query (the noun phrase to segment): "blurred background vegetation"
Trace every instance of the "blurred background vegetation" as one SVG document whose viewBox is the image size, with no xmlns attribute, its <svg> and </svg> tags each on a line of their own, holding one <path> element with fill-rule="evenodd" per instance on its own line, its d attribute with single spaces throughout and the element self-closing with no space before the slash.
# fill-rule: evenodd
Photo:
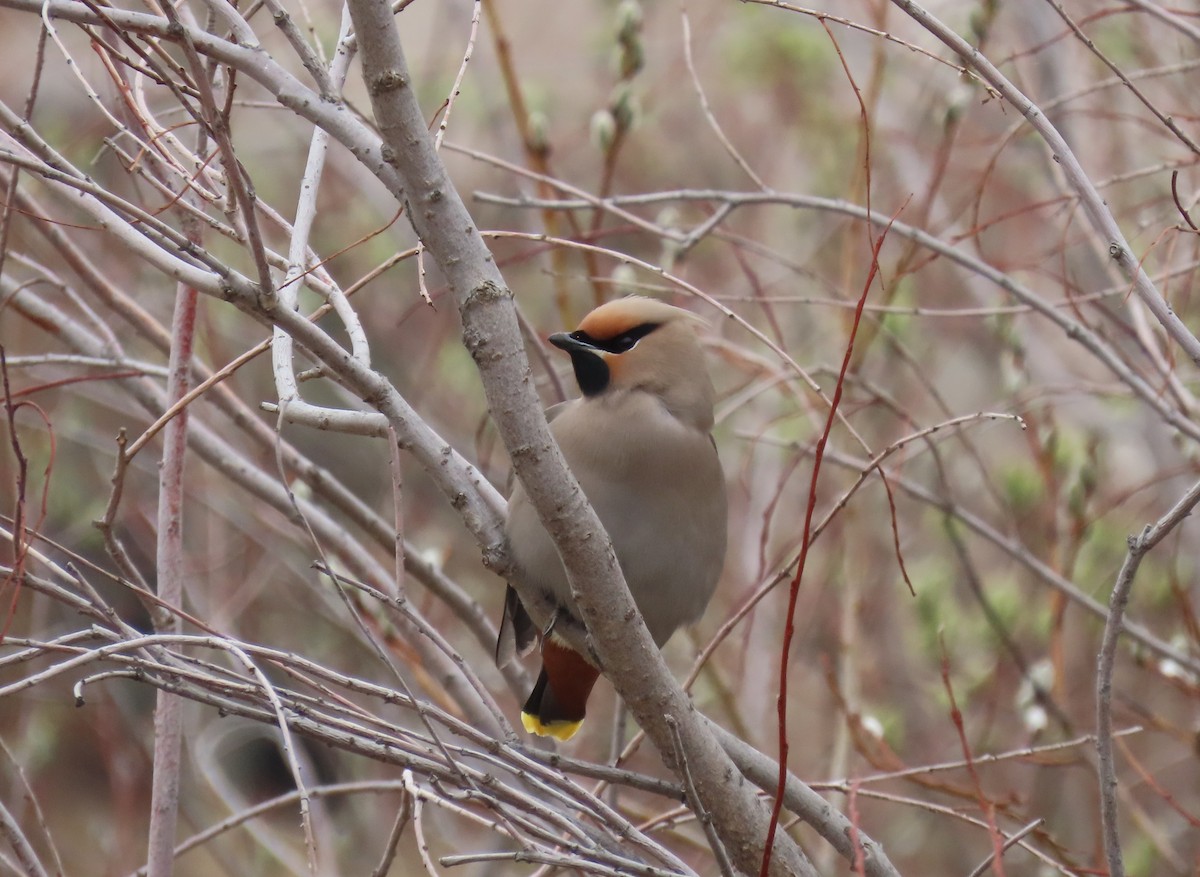
<svg viewBox="0 0 1200 877">
<path fill-rule="evenodd" d="M 1005 859 L 1009 874 L 1104 873 L 1094 749 L 1096 656 L 1104 621 L 1053 584 L 1062 580 L 1105 605 L 1132 534 L 1167 512 L 1200 472 L 1196 443 L 1161 413 L 1196 424 L 1196 370 L 1154 324 L 1084 219 L 1060 168 L 1021 117 L 892 4 L 878 0 L 819 3 L 828 14 L 713 0 L 680 3 L 415 0 L 396 17 L 423 108 L 436 128 L 470 42 L 474 41 L 441 152 L 493 251 L 535 335 L 571 327 L 597 303 L 631 291 L 663 297 L 705 316 L 711 370 L 720 392 L 716 435 L 731 495 L 731 548 L 720 589 L 704 620 L 666 647 L 678 676 L 763 585 L 783 578 L 710 654 L 691 687 L 698 708 L 772 756 L 788 580 L 803 530 L 815 444 L 829 407 L 747 324 L 785 351 L 827 396 L 833 392 L 879 232 L 842 208 L 864 205 L 987 267 L 1078 325 L 1159 395 L 1157 411 L 1084 345 L 1001 285 L 896 228 L 888 232 L 858 332 L 815 499 L 820 529 L 800 585 L 789 681 L 791 768 L 854 814 L 905 875 L 966 875 L 990 853 L 987 809 L 1007 832 L 1043 820 Z M 931 2 L 930 6 L 1039 104 L 1069 143 L 1172 308 L 1195 329 L 1198 239 L 1181 212 L 1196 203 L 1200 12 L 1193 4 L 1063 2 L 1065 14 L 1121 72 L 1116 75 L 1049 2 Z M 12 398 L 36 402 L 14 418 L 30 471 L 25 506 L 45 553 L 118 572 L 95 525 L 109 503 L 118 430 L 135 437 L 154 420 L 122 390 L 128 368 L 49 359 L 73 351 L 60 331 L 12 303 L 22 284 L 159 379 L 167 357 L 105 303 L 47 241 L 31 209 L 7 203 L 0 328 Z M 93 686 L 77 710 L 70 673 L 0 700 L 0 796 L 27 826 L 36 818 L 14 766 L 20 763 L 70 874 L 128 874 L 145 860 L 153 705 L 152 689 L 121 678 Z M 193 456 L 187 468 L 186 610 L 218 630 L 387 685 L 388 676 L 317 572 L 308 532 Z M 1123 840 L 1130 874 L 1200 874 L 1200 680 L 1188 665 L 1124 640 L 1113 692 L 1118 745 Z M 433 426 L 503 490 L 509 473 L 450 299 L 429 259 L 424 302 L 415 258 L 372 278 L 351 300 L 367 328 L 374 364 Z M 83 30 L 61 21 L 45 52 L 32 121 L 39 134 L 100 185 L 174 223 L 162 194 L 129 168 L 137 149 L 98 108 L 123 113 L 122 98 Z M 180 839 L 292 786 L 271 729 L 189 704 Z M 417 242 L 391 197 L 342 147 L 332 146 L 310 244 L 343 289 Z M 245 77 L 235 90 L 231 136 L 260 199 L 290 220 L 313 128 Z M 1188 521 L 1145 559 L 1132 595 L 1130 618 L 1194 662 L 1200 659 L 1196 530 Z M 503 589 L 451 508 L 415 464 L 403 463 L 404 536 L 496 619 Z M 17 182 L 123 294 L 169 328 L 175 281 L 128 254 L 34 173 Z M 282 808 L 179 857 L 178 874 L 275 874 L 303 870 L 303 842 L 294 808 Z M 285 426 L 283 437 L 387 519 L 394 518 L 388 446 L 379 440 Z M 380 855 L 400 799 L 396 794 L 338 796 L 321 804 L 334 873 L 369 873 Z M 135 458 L 114 527 L 139 571 L 154 582 L 158 443 Z M 0 100 L 21 115 L 38 62 L 40 18 L 0 7 Z M 196 354 L 216 369 L 270 335 L 225 302 L 201 298 Z M 43 640 L 87 625 L 66 607 L 6 580 L 0 608 L 8 635 Z M 618 804 L 701 873 L 717 873 L 698 832 L 660 799 L 625 791 Z M 411 580 L 409 596 L 515 716 L 520 705 L 453 611 Z M 316 783 L 399 778 L 398 768 L 325 747 L 304 747 Z M 603 762 L 610 754 L 616 699 L 605 684 L 570 755 Z M 496 842 L 450 813 L 431 812 L 425 829 L 435 855 L 485 848 Z M 191 411 L 277 480 L 275 456 L 204 398 Z M 286 8 L 327 54 L 338 39 L 339 4 L 314 0 Z M 226 385 L 253 409 L 276 398 L 268 356 L 239 368 Z M 301 77 L 305 73 L 266 9 L 245 12 L 268 53 Z M 95 587 L 137 628 L 151 622 L 130 592 L 94 570 Z M 17 477 L 7 421 L 0 461 L 0 511 L 17 507 Z M 169 89 L 146 82 L 146 99 L 164 122 L 187 126 Z M 420 675 L 414 650 L 393 639 L 395 658 L 435 702 L 437 680 Z M 209 252 L 252 274 L 245 247 L 211 234 Z M 794 829 L 826 874 L 849 870 L 804 829 Z M 877 473 L 840 506 L 871 458 L 885 450 L 889 491 Z M 515 874 L 533 870 L 510 862 L 463 865 L 444 873 Z M 417 874 L 422 865 L 409 833 L 391 874 Z M 311 402 L 346 404 L 337 390 L 318 380 L 302 386 Z M 649 747 L 627 757 L 630 768 L 666 775 Z M 369 118 L 369 103 L 355 65 L 345 94 Z M 0 666 L 4 686 L 55 660 Z M 286 253 L 287 231 L 264 221 L 267 245 Z M 558 393 L 537 356 L 533 367 L 549 405 Z M 965 746 L 978 760 L 979 788 L 961 765 Z M 549 356 L 560 385 L 572 386 L 566 361 Z M 364 540 L 364 550 L 390 565 L 387 548 Z M 759 197 L 727 210 L 721 193 Z M 624 214 L 594 205 L 613 195 Z M 302 311 L 321 303 L 306 289 Z"/>
</svg>

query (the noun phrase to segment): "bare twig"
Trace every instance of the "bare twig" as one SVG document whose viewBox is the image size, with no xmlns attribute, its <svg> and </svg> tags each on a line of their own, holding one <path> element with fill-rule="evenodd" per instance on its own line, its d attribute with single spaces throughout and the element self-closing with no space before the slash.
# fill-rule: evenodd
<svg viewBox="0 0 1200 877">
<path fill-rule="evenodd" d="M 169 877 L 173 870 L 176 823 L 180 796 L 183 704 L 179 699 L 165 692 L 158 692 L 155 711 L 154 766 L 147 862 L 149 877 Z M 185 570 L 183 505 L 184 501 L 184 477 L 187 443 L 188 415 L 185 409 L 165 427 L 164 449 L 159 472 L 159 490 L 156 569 L 157 595 L 167 605 L 183 607 Z M 187 394 L 196 328 L 198 292 L 182 282 L 177 289 L 172 329 L 172 346 L 168 368 L 167 399 L 176 400 Z M 181 632 L 182 624 L 178 616 L 169 616 L 164 625 L 160 623 L 159 632 Z M 199 244 L 199 228 L 191 228 L 194 243 Z"/>
<path fill-rule="evenodd" d="M 414 785 L 411 771 L 405 770 L 403 777 L 406 791 L 412 803 L 412 823 L 419 854 L 428 877 L 439 877 L 431 856 L 423 825 L 422 801 L 418 791 Z"/>
<path fill-rule="evenodd" d="M 1200 230 L 1192 219 L 1188 211 L 1181 202 L 1178 190 L 1178 182 L 1179 170 L 1173 170 L 1171 177 L 1171 191 L 1173 200 L 1178 211 L 1190 228 L 1194 231 L 1200 231 Z"/>
<path fill-rule="evenodd" d="M 682 744 L 678 737 L 677 723 L 671 716 L 668 720 L 668 725 L 677 742 L 675 753 L 684 785 L 684 791 L 689 805 L 704 831 L 714 855 L 720 874 L 724 877 L 733 877 L 735 872 L 721 841 L 713 829 L 711 816 L 707 813 L 697 795 L 691 776 Z"/>
<path fill-rule="evenodd" d="M 1058 163 L 1080 198 L 1089 222 L 1108 244 L 1108 254 L 1132 280 L 1135 292 L 1171 337 L 1194 363 L 1200 366 L 1200 341 L 1167 303 L 1145 270 L 1121 231 L 1114 217 L 1070 147 L 1040 109 L 975 48 L 913 0 L 892 0 L 892 2 L 961 57 L 963 61 L 1021 113 L 1049 147 L 1052 159 Z"/>
<path fill-rule="evenodd" d="M 1173 119 L 1161 111 L 1146 95 L 1108 56 L 1097 47 L 1095 43 L 1066 11 L 1058 0 L 1045 0 L 1054 9 L 1080 41 L 1107 67 L 1118 77 L 1129 91 L 1181 142 L 1194 154 L 1200 155 L 1200 146 L 1182 131 Z"/>
<path fill-rule="evenodd" d="M 390 870 L 398 848 L 399 842 L 415 810 L 415 802 L 413 796 L 409 794 L 403 794 L 401 799 L 397 814 L 385 845 L 379 865 L 372 872 L 371 877 L 386 877 Z"/>
<path fill-rule="evenodd" d="M 474 51 L 482 4 L 482 0 L 474 0 L 468 38 L 461 63 L 450 91 L 445 100 L 444 107 L 434 142 L 435 149 L 440 148 L 445 136 L 455 102 L 461 91 L 462 82 Z"/>
<path fill-rule="evenodd" d="M 49 877 L 35 851 L 19 825 L 2 801 L 0 801 L 0 834 L 7 839 L 27 877 Z"/>
<path fill-rule="evenodd" d="M 1006 839 L 1001 847 L 1000 852 L 1006 851 L 1018 843 L 1026 836 L 1038 828 L 1044 823 L 1044 819 L 1040 818 L 1034 820 Z M 996 861 L 996 855 L 990 855 L 966 877 L 983 877 Z"/>
<path fill-rule="evenodd" d="M 1152 525 L 1147 525 L 1139 535 L 1129 537 L 1127 557 L 1119 572 L 1110 597 L 1109 610 L 1098 660 L 1096 681 L 1098 774 L 1101 796 L 1101 814 L 1105 851 L 1111 877 L 1124 877 L 1125 872 L 1118 827 L 1117 786 L 1112 725 L 1112 687 L 1117 647 L 1132 586 L 1143 557 L 1185 520 L 1200 502 L 1200 483 L 1197 483 L 1162 517 Z"/>
<path fill-rule="evenodd" d="M 23 768 L 5 741 L 0 738 L 0 749 L 13 768 L 15 776 L 24 790 L 24 798 L 32 811 L 34 818 L 52 858 L 55 877 L 62 877 L 65 873 L 63 862 L 53 835 L 48 826 L 43 809 Z"/>
<path fill-rule="evenodd" d="M 985 793 L 981 779 L 976 768 L 968 739 L 962 714 L 959 708 L 950 677 L 950 663 L 943 639 L 939 644 L 941 652 L 941 675 L 943 686 L 948 698 L 950 715 L 963 754 L 967 772 L 971 780 L 972 789 L 980 809 L 983 813 L 993 847 L 991 863 L 999 877 L 1005 877 L 1002 855 L 1004 848 L 1004 839 L 997 825 L 995 804 Z"/>
<path fill-rule="evenodd" d="M 693 61 L 692 48 L 691 28 L 686 9 L 686 0 L 680 0 L 680 10 L 684 56 L 688 72 L 705 118 L 713 132 L 729 156 L 755 185 L 762 191 L 771 190 L 763 181 L 728 138 L 713 112 Z M 721 219 L 713 219 L 712 226 L 717 225 Z M 697 240 L 704 235 L 695 235 Z"/>
</svg>

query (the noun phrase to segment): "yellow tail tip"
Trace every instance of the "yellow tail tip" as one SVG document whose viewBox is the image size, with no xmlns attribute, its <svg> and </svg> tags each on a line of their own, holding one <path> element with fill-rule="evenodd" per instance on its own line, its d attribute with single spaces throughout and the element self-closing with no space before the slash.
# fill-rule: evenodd
<svg viewBox="0 0 1200 877">
<path fill-rule="evenodd" d="M 522 723 L 526 731 L 535 735 L 552 737 L 564 742 L 570 740 L 577 732 L 582 724 L 582 720 L 574 721 L 557 720 L 544 723 L 538 717 L 522 711 L 521 716 Z"/>
</svg>

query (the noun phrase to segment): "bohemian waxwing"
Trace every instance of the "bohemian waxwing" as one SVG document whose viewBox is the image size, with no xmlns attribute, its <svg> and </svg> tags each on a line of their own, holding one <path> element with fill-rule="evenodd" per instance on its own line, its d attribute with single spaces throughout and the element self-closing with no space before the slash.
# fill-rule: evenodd
<svg viewBox="0 0 1200 877">
<path fill-rule="evenodd" d="M 571 469 L 610 536 L 627 583 L 656 644 L 661 647 L 679 626 L 698 620 L 710 599 L 722 570 L 726 546 L 726 496 L 722 471 L 712 437 L 714 392 L 695 331 L 700 319 L 688 312 L 645 297 L 628 297 L 602 305 L 587 315 L 575 332 L 551 335 L 549 341 L 569 354 L 582 397 L 556 406 L 549 413 L 551 429 Z M 518 481 L 509 499 L 506 529 L 513 557 L 529 586 L 540 589 L 558 603 L 559 612 L 542 639 L 543 669 L 521 713 L 526 731 L 567 741 L 579 728 L 599 670 L 566 643 L 561 625 L 582 624 L 558 553 Z M 532 649 L 537 633 L 512 587 L 508 589 L 497 657 L 501 664 Z"/>
</svg>

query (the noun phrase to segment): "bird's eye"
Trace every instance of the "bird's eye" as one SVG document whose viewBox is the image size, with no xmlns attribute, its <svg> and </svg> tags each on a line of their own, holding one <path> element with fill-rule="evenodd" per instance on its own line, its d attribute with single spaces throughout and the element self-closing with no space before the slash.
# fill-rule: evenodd
<svg viewBox="0 0 1200 877">
<path fill-rule="evenodd" d="M 658 324 L 650 323 L 644 323 L 618 336 L 610 341 L 607 349 L 614 353 L 623 353 L 632 349 L 640 340 L 651 332 L 658 328 Z"/>
</svg>

